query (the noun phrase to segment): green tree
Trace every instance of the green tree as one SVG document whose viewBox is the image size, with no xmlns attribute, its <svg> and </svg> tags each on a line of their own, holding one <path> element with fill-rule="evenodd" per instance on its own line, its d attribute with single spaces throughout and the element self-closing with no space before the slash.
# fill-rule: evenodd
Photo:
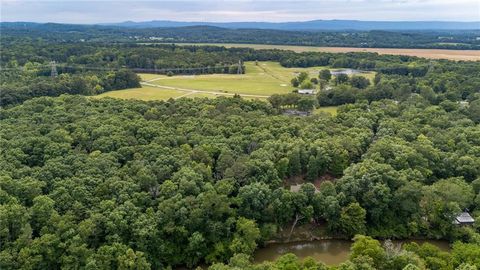
<svg viewBox="0 0 480 270">
<path fill-rule="evenodd" d="M 330 81 L 331 77 L 332 77 L 331 73 L 329 69 L 322 69 L 319 73 L 319 79 L 322 80 L 326 81 L 326 82 Z"/>
<path fill-rule="evenodd" d="M 260 238 L 260 231 L 256 225 L 255 221 L 240 217 L 236 223 L 236 227 L 233 239 L 230 245 L 230 249 L 234 254 L 243 253 L 248 255 L 252 254 L 255 249 L 256 249 L 257 245 L 256 241 Z"/>
<path fill-rule="evenodd" d="M 151 269 L 150 265 L 147 261 L 142 252 L 135 251 L 131 249 L 127 249 L 126 253 L 118 257 L 118 269 L 121 270 L 146 270 Z"/>
<path fill-rule="evenodd" d="M 343 84 L 348 82 L 349 78 L 348 75 L 344 74 L 339 74 L 335 76 L 335 85 Z"/>
<path fill-rule="evenodd" d="M 300 84 L 307 80 L 308 78 L 309 77 L 307 72 L 300 72 L 297 77 L 298 81 Z"/>
<path fill-rule="evenodd" d="M 371 258 L 373 261 L 373 266 L 378 269 L 382 269 L 385 262 L 386 256 L 385 252 L 378 241 L 370 237 L 361 235 L 357 235 L 353 238 L 354 242 L 351 247 L 350 261 L 363 256 Z"/>
<path fill-rule="evenodd" d="M 343 234 L 350 237 L 354 236 L 356 234 L 360 234 L 365 233 L 366 229 L 366 211 L 357 203 L 352 203 L 342 209 L 340 216 L 339 225 L 340 226 L 339 231 Z"/>
<path fill-rule="evenodd" d="M 480 123 L 480 99 L 477 99 L 469 103 L 468 111 L 470 118 L 477 123 Z"/>
<path fill-rule="evenodd" d="M 312 82 L 308 81 L 304 81 L 300 84 L 299 88 L 302 89 L 313 89 L 315 88 Z"/>
<path fill-rule="evenodd" d="M 370 84 L 370 80 L 362 76 L 352 76 L 349 81 L 352 86 L 360 89 L 364 89 L 368 87 Z"/>
<path fill-rule="evenodd" d="M 49 220 L 53 214 L 57 214 L 54 208 L 54 200 L 46 196 L 42 195 L 36 197 L 33 201 L 33 205 L 31 211 L 32 227 L 35 233 L 39 233 L 43 226 L 49 226 Z"/>
</svg>

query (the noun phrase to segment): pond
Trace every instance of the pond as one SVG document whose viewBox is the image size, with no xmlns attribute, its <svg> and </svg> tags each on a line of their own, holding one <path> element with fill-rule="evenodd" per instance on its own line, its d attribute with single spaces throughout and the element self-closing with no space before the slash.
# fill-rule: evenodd
<svg viewBox="0 0 480 270">
<path fill-rule="evenodd" d="M 284 244 L 280 243 L 270 244 L 263 248 L 257 250 L 254 255 L 254 259 L 255 263 L 260 263 L 266 261 L 273 261 L 279 257 L 287 253 L 292 253 L 301 259 L 309 256 L 318 261 L 321 261 L 328 265 L 337 265 L 347 260 L 350 252 L 351 241 L 341 240 L 317 240 L 315 241 L 311 241 L 288 243 Z M 441 250 L 446 251 L 450 249 L 447 241 L 425 240 L 393 240 L 392 243 L 399 245 L 406 243 L 414 242 L 421 244 L 427 242 L 440 248 Z"/>
</svg>

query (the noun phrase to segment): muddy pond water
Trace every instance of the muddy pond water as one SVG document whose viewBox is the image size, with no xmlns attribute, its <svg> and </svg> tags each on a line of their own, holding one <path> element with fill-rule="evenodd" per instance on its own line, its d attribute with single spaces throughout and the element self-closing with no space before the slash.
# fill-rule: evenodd
<svg viewBox="0 0 480 270">
<path fill-rule="evenodd" d="M 287 253 L 292 253 L 301 259 L 303 259 L 309 256 L 328 265 L 337 265 L 347 260 L 350 253 L 351 241 L 341 240 L 318 240 L 314 241 L 310 241 L 289 243 L 279 243 L 271 244 L 257 250 L 254 255 L 254 262 L 259 263 L 266 261 L 273 261 L 279 257 Z M 427 242 L 436 246 L 445 251 L 450 250 L 448 241 L 424 240 L 393 240 L 392 242 L 396 245 L 401 245 L 405 243 L 415 242 L 421 244 Z"/>
</svg>

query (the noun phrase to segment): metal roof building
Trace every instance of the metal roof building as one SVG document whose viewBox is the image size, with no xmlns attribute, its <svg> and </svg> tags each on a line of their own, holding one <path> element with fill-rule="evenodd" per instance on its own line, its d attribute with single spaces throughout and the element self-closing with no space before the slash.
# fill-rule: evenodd
<svg viewBox="0 0 480 270">
<path fill-rule="evenodd" d="M 469 225 L 474 223 L 475 221 L 472 217 L 468 212 L 463 212 L 456 216 L 454 223 L 458 225 Z"/>
</svg>

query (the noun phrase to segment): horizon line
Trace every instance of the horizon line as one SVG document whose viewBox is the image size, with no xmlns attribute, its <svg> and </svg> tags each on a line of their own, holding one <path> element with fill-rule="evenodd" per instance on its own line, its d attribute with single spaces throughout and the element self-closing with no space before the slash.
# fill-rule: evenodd
<svg viewBox="0 0 480 270">
<path fill-rule="evenodd" d="M 126 23 L 129 22 L 135 23 L 156 22 L 165 22 L 188 23 L 269 23 L 273 24 L 292 23 L 302 23 L 320 21 L 343 21 L 366 22 L 386 22 L 397 23 L 419 22 L 426 23 L 424 22 L 443 23 L 480 23 L 480 20 L 469 21 L 451 20 L 370 20 L 348 19 L 314 19 L 310 20 L 288 21 L 211 21 L 189 20 L 165 20 L 159 19 L 139 21 L 133 20 L 129 20 L 113 22 L 107 22 L 103 23 L 99 22 L 93 23 L 75 23 L 56 21 L 25 21 L 21 20 L 17 21 L 4 21 L 0 19 L 0 23 L 35 23 L 42 24 L 53 23 L 60 24 L 83 25 L 98 25 Z M 479 27 L 480 30 L 480 24 Z"/>
</svg>

